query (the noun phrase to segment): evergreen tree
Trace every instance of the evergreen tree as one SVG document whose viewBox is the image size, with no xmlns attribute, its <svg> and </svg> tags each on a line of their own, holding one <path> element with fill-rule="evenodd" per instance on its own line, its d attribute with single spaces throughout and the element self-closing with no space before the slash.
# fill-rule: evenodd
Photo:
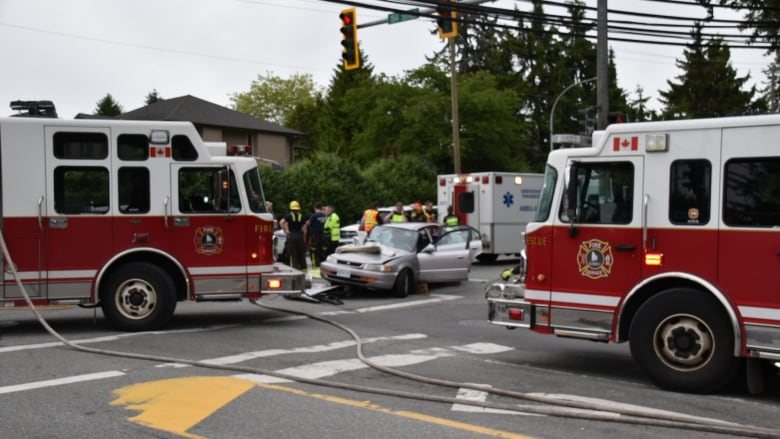
<svg viewBox="0 0 780 439">
<path fill-rule="evenodd" d="M 93 115 L 113 117 L 121 114 L 123 110 L 121 105 L 115 101 L 110 93 L 97 102 Z"/>
<path fill-rule="evenodd" d="M 163 98 L 161 97 L 156 89 L 153 89 L 152 91 L 148 93 L 145 99 L 146 106 L 157 102 L 163 100 Z"/>
<path fill-rule="evenodd" d="M 763 72 L 766 76 L 765 87 L 761 90 L 763 99 L 767 102 L 767 111 L 775 113 L 780 112 L 780 52 L 775 52 L 775 57 L 773 61 Z"/>
<path fill-rule="evenodd" d="M 662 114 L 664 119 L 714 117 L 760 112 L 766 106 L 760 101 L 753 102 L 755 86 L 746 91 L 741 90 L 749 79 L 749 74 L 740 78 L 730 62 L 730 51 L 721 38 L 714 38 L 705 43 L 701 35 L 702 25 L 697 23 L 691 33 L 692 41 L 683 52 L 684 59 L 675 61 L 682 74 L 677 76 L 678 82 L 667 81 L 670 90 L 660 91 L 662 103 L 666 104 Z"/>
</svg>

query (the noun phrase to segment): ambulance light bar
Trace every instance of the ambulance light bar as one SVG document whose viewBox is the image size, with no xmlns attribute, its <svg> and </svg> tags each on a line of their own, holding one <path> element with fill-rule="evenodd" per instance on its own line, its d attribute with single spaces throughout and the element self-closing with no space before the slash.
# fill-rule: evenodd
<svg viewBox="0 0 780 439">
<path fill-rule="evenodd" d="M 667 152 L 669 148 L 669 134 L 647 134 L 646 136 L 645 147 L 647 152 Z"/>
</svg>

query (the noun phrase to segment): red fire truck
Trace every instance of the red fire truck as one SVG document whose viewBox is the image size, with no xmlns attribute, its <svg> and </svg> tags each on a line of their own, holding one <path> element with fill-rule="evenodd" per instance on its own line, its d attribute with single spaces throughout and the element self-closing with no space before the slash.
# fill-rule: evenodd
<svg viewBox="0 0 780 439">
<path fill-rule="evenodd" d="M 523 277 L 516 285 L 497 283 L 486 288 L 490 322 L 500 326 L 530 328 L 536 332 L 606 342 L 628 342 L 635 360 L 651 380 L 663 388 L 693 392 L 715 392 L 731 381 L 743 362 L 746 366 L 749 389 L 757 392 L 780 358 L 780 186 L 780 154 L 775 143 L 780 136 L 780 115 L 618 124 L 593 134 L 592 147 L 560 149 L 550 153 L 536 219 L 527 226 Z"/>
<path fill-rule="evenodd" d="M 255 159 L 238 156 L 212 156 L 192 124 L 184 122 L 161 122 L 109 120 L 67 120 L 45 117 L 0 118 L 0 168 L 2 232 L 17 274 L 36 305 L 71 304 L 102 307 L 105 317 L 121 330 L 151 330 L 167 323 L 179 300 L 206 301 L 252 299 L 268 294 L 301 294 L 305 280 L 304 273 L 274 262 L 272 252 L 273 217 L 266 210 L 260 176 Z M 1 307 L 27 306 L 3 256 L 4 278 L 0 295 Z"/>
</svg>

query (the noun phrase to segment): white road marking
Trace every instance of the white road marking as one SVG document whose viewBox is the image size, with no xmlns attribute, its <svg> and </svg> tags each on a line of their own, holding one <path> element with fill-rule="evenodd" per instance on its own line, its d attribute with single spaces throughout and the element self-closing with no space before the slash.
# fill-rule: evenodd
<svg viewBox="0 0 780 439">
<path fill-rule="evenodd" d="M 451 410 L 454 411 L 478 413 L 483 413 L 506 414 L 516 415 L 537 416 L 536 414 L 525 413 L 517 411 L 505 410 L 461 404 L 453 404 Z M 466 400 L 478 402 L 486 402 L 487 400 L 488 392 L 481 391 L 470 389 L 461 388 L 458 391 L 456 398 Z"/>
<path fill-rule="evenodd" d="M 469 345 L 459 346 L 453 346 L 452 348 L 459 351 L 475 354 L 492 354 L 504 352 L 509 351 L 515 348 L 496 344 L 492 343 L 474 343 Z"/>
<path fill-rule="evenodd" d="M 120 371 L 108 371 L 106 372 L 101 372 L 67 377 L 42 381 L 0 387 L 0 394 L 4 394 L 25 391 L 63 385 L 109 378 L 126 375 L 125 373 Z"/>
<path fill-rule="evenodd" d="M 243 353 L 229 356 L 200 360 L 205 363 L 219 365 L 225 365 L 238 363 L 255 359 L 288 354 L 307 353 L 315 353 L 326 352 L 355 346 L 356 342 L 351 339 L 349 340 L 339 341 L 326 344 L 286 349 L 272 349 Z M 413 340 L 426 338 L 426 334 L 406 334 L 397 336 L 368 338 L 361 341 L 364 344 L 392 340 Z M 176 363 L 167 363 L 156 366 L 159 367 L 188 367 L 188 365 Z"/>
</svg>

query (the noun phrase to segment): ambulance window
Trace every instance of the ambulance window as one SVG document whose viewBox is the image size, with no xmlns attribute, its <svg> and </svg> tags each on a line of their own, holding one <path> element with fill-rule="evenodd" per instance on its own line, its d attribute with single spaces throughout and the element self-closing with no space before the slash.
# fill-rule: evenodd
<svg viewBox="0 0 780 439">
<path fill-rule="evenodd" d="M 670 223 L 682 225 L 704 225 L 708 223 L 710 218 L 711 192 L 711 165 L 708 160 L 697 159 L 695 160 L 676 160 L 671 164 L 670 173 L 669 217 Z"/>
<path fill-rule="evenodd" d="M 195 161 L 198 157 L 197 151 L 188 137 L 184 135 L 173 135 L 171 143 L 173 160 L 178 161 Z"/>
<path fill-rule="evenodd" d="M 780 227 L 780 159 L 776 158 L 762 157 L 760 158 L 734 159 L 726 163 L 725 170 L 725 185 L 723 222 L 730 226 L 745 227 Z"/>
<path fill-rule="evenodd" d="M 54 208 L 57 213 L 64 214 L 106 214 L 109 209 L 109 188 L 108 169 L 101 167 L 83 167 L 62 166 L 55 168 L 53 184 L 54 192 Z"/>
<path fill-rule="evenodd" d="M 117 143 L 117 155 L 120 160 L 133 161 L 143 161 L 148 159 L 149 155 L 149 140 L 147 136 L 142 134 L 122 134 L 118 136 Z"/>
<path fill-rule="evenodd" d="M 121 167 L 118 172 L 118 202 L 120 212 L 126 214 L 133 214 L 148 213 L 150 205 L 150 184 L 149 169 L 142 167 Z"/>
<path fill-rule="evenodd" d="M 94 132 L 56 132 L 53 136 L 53 152 L 55 157 L 61 159 L 90 159 L 101 160 L 108 157 L 108 138 L 104 133 Z"/>
</svg>

